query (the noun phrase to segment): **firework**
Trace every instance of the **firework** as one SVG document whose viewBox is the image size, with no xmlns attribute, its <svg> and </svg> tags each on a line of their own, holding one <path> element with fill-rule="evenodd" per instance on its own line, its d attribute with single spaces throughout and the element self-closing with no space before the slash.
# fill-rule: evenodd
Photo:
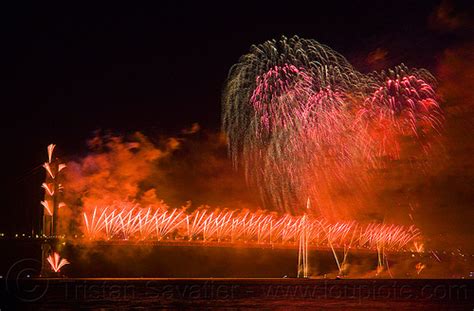
<svg viewBox="0 0 474 311">
<path fill-rule="evenodd" d="M 51 269 L 55 272 L 60 272 L 60 269 L 66 265 L 70 264 L 67 259 L 63 258 L 61 258 L 59 254 L 55 252 L 54 253 L 48 256 L 47 259 L 47 260 L 50 265 Z"/>
<path fill-rule="evenodd" d="M 420 155 L 426 155 L 431 148 L 427 137 L 432 133 L 438 133 L 442 122 L 442 115 L 434 88 L 435 80 L 427 70 L 409 69 L 402 65 L 386 72 L 365 75 L 355 70 L 343 56 L 324 45 L 312 40 L 282 37 L 279 41 L 274 40 L 252 47 L 250 53 L 242 56 L 238 64 L 234 65 L 230 71 L 223 99 L 222 114 L 222 127 L 227 136 L 230 155 L 236 168 L 243 169 L 249 183 L 258 187 L 265 208 L 275 208 L 283 212 L 295 214 L 301 213 L 302 200 L 309 197 L 316 205 L 322 216 L 332 216 L 330 210 L 323 205 L 335 195 L 335 188 L 341 185 L 361 190 L 367 183 L 360 172 L 383 167 L 386 161 L 400 158 L 402 139 L 411 138 L 422 148 Z"/>
<path fill-rule="evenodd" d="M 421 275 L 420 274 L 422 271 L 423 270 L 426 268 L 426 265 L 420 262 L 419 262 L 415 265 L 415 269 L 417 273 L 417 275 Z"/>
<path fill-rule="evenodd" d="M 341 262 L 334 254 L 340 270 L 344 265 L 349 249 L 354 248 L 373 250 L 381 249 L 393 251 L 408 249 L 413 246 L 413 242 L 420 236 L 419 230 L 413 226 L 408 227 L 399 225 L 373 224 L 362 225 L 355 222 L 348 222 L 330 223 L 322 219 L 309 217 L 309 215 L 299 216 L 284 215 L 280 216 L 263 211 L 252 212 L 247 210 L 240 211 L 220 210 L 215 210 L 203 208 L 190 213 L 182 209 L 144 208 L 132 203 L 122 203 L 115 205 L 91 210 L 83 213 L 84 223 L 84 233 L 87 238 L 94 241 L 103 240 L 161 241 L 171 239 L 175 241 L 190 241 L 206 243 L 211 242 L 222 242 L 235 244 L 278 245 L 296 246 L 300 243 L 316 247 L 330 247 L 335 253 L 335 248 L 344 248 L 344 255 Z"/>
<path fill-rule="evenodd" d="M 55 144 L 51 144 L 47 147 L 48 161 L 42 165 L 46 172 L 46 180 L 41 186 L 44 190 L 45 194 L 44 199 L 41 203 L 44 208 L 43 217 L 43 234 L 47 236 L 53 236 L 57 234 L 58 214 L 58 209 L 67 205 L 63 202 L 61 202 L 61 192 L 63 192 L 63 186 L 61 183 L 60 172 L 67 167 L 65 163 L 59 163 L 57 159 L 53 159 L 53 153 L 56 146 Z"/>
</svg>

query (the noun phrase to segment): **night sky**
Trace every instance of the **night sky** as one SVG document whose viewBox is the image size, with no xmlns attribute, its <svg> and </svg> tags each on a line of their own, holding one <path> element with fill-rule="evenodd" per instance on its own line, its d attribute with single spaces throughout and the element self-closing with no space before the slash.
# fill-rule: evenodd
<svg viewBox="0 0 474 311">
<path fill-rule="evenodd" d="M 220 105 L 222 90 L 229 69 L 251 46 L 283 35 L 314 39 L 343 54 L 362 73 L 390 67 L 403 62 L 409 67 L 424 67 L 437 74 L 440 62 L 447 50 L 472 48 L 472 28 L 469 2 L 435 1 L 348 1 L 343 4 L 336 1 L 314 2 L 312 6 L 290 2 L 280 5 L 273 1 L 267 4 L 230 2 L 223 2 L 206 6 L 200 2 L 168 4 L 156 1 L 156 6 L 83 5 L 47 6 L 37 1 L 36 5 L 22 4 L 2 8 L 1 57 L 4 88 L 2 92 L 3 162 L 0 232 L 30 232 L 38 223 L 36 217 L 42 193 L 40 185 L 45 173 L 40 166 L 46 157 L 45 148 L 50 143 L 57 143 L 59 154 L 80 154 L 86 152 L 85 141 L 98 130 L 124 134 L 139 130 L 149 136 L 171 135 L 196 122 L 204 129 L 216 132 L 220 127 Z M 467 201 L 473 198 L 471 187 L 463 196 L 464 208 L 470 205 Z M 472 145 L 472 138 L 459 138 L 460 144 Z M 473 128 L 464 127 L 454 133 L 465 133 Z M 470 174 L 464 181 L 473 182 Z"/>
</svg>

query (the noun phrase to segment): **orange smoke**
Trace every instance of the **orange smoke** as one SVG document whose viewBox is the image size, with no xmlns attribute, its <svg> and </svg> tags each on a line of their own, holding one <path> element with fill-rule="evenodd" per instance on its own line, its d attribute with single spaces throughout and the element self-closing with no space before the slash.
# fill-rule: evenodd
<svg viewBox="0 0 474 311">
<path fill-rule="evenodd" d="M 440 87 L 440 92 L 446 102 L 446 108 L 449 113 L 460 116 L 466 113 L 470 113 L 474 112 L 474 92 L 472 88 L 474 84 L 474 44 L 466 44 L 466 45 L 445 50 L 438 66 L 438 76 L 441 82 Z"/>
<path fill-rule="evenodd" d="M 137 132 L 126 139 L 116 136 L 96 137 L 90 140 L 88 144 L 93 153 L 79 160 L 69 162 L 65 180 L 66 198 L 68 205 L 81 206 L 85 211 L 98 206 L 103 206 L 111 204 L 116 201 L 135 201 L 150 204 L 159 203 L 155 188 L 145 189 L 140 185 L 156 170 L 156 163 L 167 156 L 180 147 L 180 143 L 176 138 L 171 138 L 164 143 L 164 147 L 160 149 L 153 145 L 147 137 Z"/>
<path fill-rule="evenodd" d="M 222 134 L 202 132 L 198 123 L 183 131 L 180 137 L 153 140 L 138 132 L 125 137 L 113 136 L 96 136 L 88 141 L 89 153 L 85 156 L 68 162 L 64 175 L 65 200 L 67 207 L 61 209 L 61 233 L 83 232 L 83 212 L 89 213 L 95 209 L 127 202 L 137 204 L 137 207 L 168 208 L 168 204 L 174 208 L 185 205 L 193 210 L 202 205 L 220 206 L 235 209 L 251 208 L 257 209 L 256 196 L 246 187 L 243 177 L 234 171 L 227 157 L 227 150 Z M 191 199 L 196 205 L 191 206 Z"/>
</svg>

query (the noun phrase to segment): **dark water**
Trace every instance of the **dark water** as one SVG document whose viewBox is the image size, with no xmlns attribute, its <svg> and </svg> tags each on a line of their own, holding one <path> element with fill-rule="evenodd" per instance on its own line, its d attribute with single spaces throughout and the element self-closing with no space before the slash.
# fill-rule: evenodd
<svg viewBox="0 0 474 311">
<path fill-rule="evenodd" d="M 373 310 L 474 310 L 474 280 L 448 279 L 351 279 L 341 280 L 280 278 L 284 275 L 296 276 L 297 251 L 293 250 L 220 248 L 123 245 L 97 245 L 87 248 L 80 246 L 65 246 L 60 253 L 72 262 L 61 271 L 72 278 L 32 279 L 41 273 L 41 246 L 39 241 L 11 241 L 0 242 L 0 310 L 48 310 L 95 309 L 140 310 L 149 309 L 204 308 L 245 309 L 250 308 L 292 310 L 298 309 Z M 331 271 L 336 267 L 331 253 L 319 250 L 311 254 L 311 267 L 320 271 Z M 359 265 L 374 270 L 376 262 L 376 254 L 352 252 L 350 259 L 352 267 Z M 401 254 L 390 257 L 394 265 L 404 263 L 412 268 L 420 259 L 409 254 Z M 152 276 L 161 278 L 140 278 L 143 276 Z M 125 276 L 135 278 L 107 278 Z M 453 275 L 446 270 L 446 275 Z"/>
<path fill-rule="evenodd" d="M 374 280 L 339 280 L 269 279 L 154 279 L 149 278 L 135 279 L 96 279 L 34 279 L 2 280 L 1 295 L 2 310 L 13 310 L 24 309 L 37 310 L 72 309 L 102 309 L 197 308 L 219 308 L 244 309 L 249 308 L 290 310 L 302 308 L 344 310 L 350 309 L 369 310 L 406 310 L 474 310 L 474 280 L 410 280 L 406 279 Z"/>
</svg>

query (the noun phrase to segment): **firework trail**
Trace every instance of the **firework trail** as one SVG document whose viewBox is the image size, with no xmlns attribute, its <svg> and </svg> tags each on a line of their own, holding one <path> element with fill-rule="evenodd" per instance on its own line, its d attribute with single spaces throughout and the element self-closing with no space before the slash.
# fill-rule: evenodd
<svg viewBox="0 0 474 311">
<path fill-rule="evenodd" d="M 43 219 L 43 234 L 48 235 L 56 235 L 57 233 L 58 220 L 59 208 L 66 206 L 64 202 L 61 201 L 62 193 L 64 189 L 60 172 L 66 168 L 66 164 L 57 162 L 57 159 L 53 159 L 53 153 L 56 146 L 54 143 L 47 146 L 48 161 L 43 164 L 43 167 L 47 173 L 45 182 L 40 186 L 44 189 L 45 195 L 44 200 L 40 202 L 44 208 Z"/>
<path fill-rule="evenodd" d="M 438 133 L 442 122 L 442 115 L 434 89 L 435 79 L 424 69 L 409 69 L 401 65 L 389 71 L 365 75 L 355 70 L 343 56 L 324 45 L 312 40 L 282 37 L 279 41 L 274 40 L 252 47 L 249 54 L 242 56 L 239 62 L 231 68 L 223 97 L 222 114 L 222 126 L 228 140 L 229 152 L 235 167 L 244 170 L 248 183 L 258 187 L 265 207 L 295 214 L 302 213 L 303 200 L 310 197 L 323 217 L 331 217 L 331 211 L 323 205 L 334 196 L 335 189 L 340 185 L 363 190 L 367 183 L 362 172 L 383 167 L 386 161 L 400 159 L 402 147 L 401 141 L 411 137 L 421 149 L 420 156 L 429 153 L 429 134 Z"/>
<path fill-rule="evenodd" d="M 417 275 L 421 275 L 420 274 L 426 267 L 426 265 L 420 262 L 416 264 L 415 269 L 417 273 Z"/>
<path fill-rule="evenodd" d="M 48 256 L 47 259 L 47 260 L 50 265 L 51 269 L 55 272 L 59 272 L 61 268 L 65 266 L 66 265 L 70 264 L 68 260 L 64 258 L 61 258 L 59 254 L 55 252 L 54 253 Z"/>
<path fill-rule="evenodd" d="M 252 212 L 247 210 L 224 210 L 204 208 L 198 209 L 191 213 L 187 213 L 186 209 L 143 208 L 136 204 L 121 202 L 114 205 L 95 209 L 83 213 L 85 237 L 93 241 L 101 240 L 106 241 L 122 240 L 137 241 L 159 241 L 171 239 L 175 241 L 213 242 L 240 243 L 262 245 L 279 245 L 296 246 L 304 234 L 304 242 L 315 247 L 343 248 L 345 257 L 349 248 L 357 248 L 375 250 L 381 248 L 393 251 L 398 251 L 411 248 L 420 234 L 419 230 L 413 226 L 409 227 L 398 225 L 377 224 L 373 223 L 362 225 L 355 222 L 346 222 L 330 223 L 322 219 L 310 217 L 308 215 L 298 216 L 285 215 L 281 216 L 263 211 Z"/>
</svg>

